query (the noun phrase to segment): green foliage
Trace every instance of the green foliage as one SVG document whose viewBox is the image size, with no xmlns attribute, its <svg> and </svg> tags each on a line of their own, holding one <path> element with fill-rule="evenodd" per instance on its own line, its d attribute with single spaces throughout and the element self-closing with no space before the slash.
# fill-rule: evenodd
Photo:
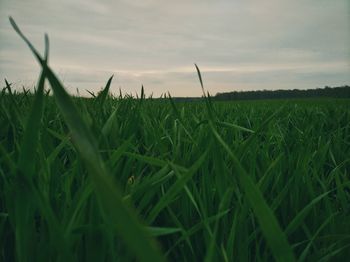
<svg viewBox="0 0 350 262">
<path fill-rule="evenodd" d="M 117 99 L 110 95 L 111 76 L 102 92 L 88 99 L 69 96 L 60 82 L 48 65 L 48 41 L 43 59 L 12 21 L 16 30 L 30 47 L 42 68 L 35 94 L 29 92 L 17 93 L 8 81 L 0 97 L 0 261 L 155 261 L 159 260 L 182 261 L 290 261 L 297 259 L 301 261 L 344 260 L 350 256 L 350 180 L 350 102 L 346 100 L 327 100 L 232 102 L 213 102 L 204 89 L 202 76 L 196 65 L 204 98 L 204 102 L 182 103 L 174 101 L 169 94 L 167 99 L 146 99 L 143 87 L 139 99 L 120 95 Z M 52 88 L 53 96 L 44 91 L 45 78 Z"/>
</svg>

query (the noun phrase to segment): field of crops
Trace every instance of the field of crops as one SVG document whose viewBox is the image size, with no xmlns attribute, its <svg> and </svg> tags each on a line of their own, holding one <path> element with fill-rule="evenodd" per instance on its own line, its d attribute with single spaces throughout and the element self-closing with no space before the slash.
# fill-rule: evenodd
<svg viewBox="0 0 350 262">
<path fill-rule="evenodd" d="M 221 102 L 211 101 L 207 95 L 201 102 L 175 103 L 170 97 L 163 99 L 146 99 L 142 91 L 137 99 L 127 96 L 112 97 L 108 93 L 112 79 L 108 81 L 105 89 L 92 99 L 69 96 L 60 82 L 47 64 L 48 44 L 45 55 L 41 56 L 31 47 L 42 67 L 35 94 L 27 92 L 15 93 L 7 82 L 0 98 L 0 261 L 164 261 L 269 261 L 273 258 L 279 261 L 344 261 L 350 254 L 350 101 L 330 99 L 317 100 Z"/>
</svg>

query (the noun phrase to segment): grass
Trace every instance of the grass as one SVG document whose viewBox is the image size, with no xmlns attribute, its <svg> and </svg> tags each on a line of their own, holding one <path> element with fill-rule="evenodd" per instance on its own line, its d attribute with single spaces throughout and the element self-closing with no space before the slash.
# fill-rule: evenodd
<svg viewBox="0 0 350 262">
<path fill-rule="evenodd" d="M 102 92 L 89 99 L 69 96 L 60 81 L 48 65 L 49 45 L 47 36 L 45 55 L 41 56 L 11 19 L 13 27 L 30 48 L 42 69 L 34 95 L 29 92 L 16 93 L 8 82 L 0 95 L 0 261 L 131 261 L 269 261 L 273 258 L 278 261 L 316 261 L 343 260 L 350 256 L 350 180 L 350 100 L 311 100 L 239 102 L 213 102 L 205 91 L 199 68 L 196 66 L 200 84 L 205 98 L 203 102 L 189 103 L 176 103 L 170 97 L 161 100 L 145 99 L 143 87 L 139 98 L 121 95 L 114 97 L 108 94 L 112 80 L 111 76 Z M 45 81 L 51 85 L 52 97 L 45 90 Z"/>
</svg>

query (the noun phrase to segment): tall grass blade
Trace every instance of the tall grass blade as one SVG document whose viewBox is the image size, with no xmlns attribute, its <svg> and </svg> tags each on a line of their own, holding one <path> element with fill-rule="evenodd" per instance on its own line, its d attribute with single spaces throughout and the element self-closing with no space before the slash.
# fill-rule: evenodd
<svg viewBox="0 0 350 262">
<path fill-rule="evenodd" d="M 112 80 L 114 76 L 113 74 L 108 80 L 106 85 L 104 89 L 101 91 L 97 97 L 99 100 L 101 108 L 105 102 L 106 99 L 109 93 L 110 88 Z M 90 91 L 89 93 L 91 94 Z"/>
<path fill-rule="evenodd" d="M 82 120 L 72 100 L 55 75 L 33 46 L 20 30 L 11 17 L 10 21 L 15 30 L 27 44 L 47 74 L 47 78 L 54 92 L 55 99 L 60 109 L 71 132 L 73 141 L 77 150 L 84 161 L 95 187 L 95 191 L 106 214 L 109 223 L 115 227 L 118 233 L 126 244 L 130 251 L 141 261 L 163 261 L 163 258 L 155 244 L 147 232 L 138 220 L 134 211 L 123 203 L 121 194 L 108 174 L 97 148 L 96 142 L 87 126 Z"/>
<path fill-rule="evenodd" d="M 232 160 L 234 164 L 234 169 L 240 183 L 245 193 L 246 197 L 258 220 L 261 229 L 271 249 L 272 253 L 277 261 L 295 261 L 293 253 L 286 236 L 282 230 L 273 212 L 269 207 L 266 202 L 263 196 L 258 188 L 244 169 L 239 161 L 227 144 L 223 140 L 214 127 L 212 123 L 210 123 L 211 130 L 219 143 L 221 144 Z"/>
</svg>

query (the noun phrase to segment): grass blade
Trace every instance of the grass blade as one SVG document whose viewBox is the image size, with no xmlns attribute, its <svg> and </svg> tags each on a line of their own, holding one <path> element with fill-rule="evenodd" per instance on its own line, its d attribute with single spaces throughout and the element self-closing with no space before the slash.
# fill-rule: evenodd
<svg viewBox="0 0 350 262">
<path fill-rule="evenodd" d="M 78 112 L 72 100 L 55 75 L 33 46 L 20 30 L 11 17 L 10 21 L 15 30 L 28 45 L 43 68 L 47 73 L 47 78 L 53 90 L 57 105 L 60 109 L 71 132 L 73 141 L 77 150 L 84 161 L 94 184 L 96 193 L 99 199 L 101 204 L 105 211 L 110 224 L 115 226 L 117 232 L 122 238 L 128 247 L 140 261 L 163 261 L 163 258 L 155 244 L 147 232 L 138 220 L 134 211 L 123 203 L 121 194 L 108 174 L 97 148 L 96 142 L 87 126 L 83 121 Z"/>
<path fill-rule="evenodd" d="M 246 197 L 258 220 L 261 229 L 271 249 L 273 255 L 276 261 L 295 261 L 295 259 L 291 248 L 288 242 L 286 235 L 282 230 L 273 212 L 269 207 L 260 191 L 249 176 L 241 165 L 239 161 L 227 144 L 224 141 L 218 133 L 211 122 L 209 124 L 214 135 L 218 141 L 220 143 L 231 158 L 234 164 L 234 168 L 239 181 L 246 195 Z"/>
<path fill-rule="evenodd" d="M 115 75 L 112 75 L 107 82 L 106 86 L 105 87 L 99 94 L 97 97 L 97 99 L 99 99 L 100 106 L 102 107 L 108 95 L 112 80 L 114 76 Z M 93 94 L 88 91 L 92 96 Z"/>
</svg>

